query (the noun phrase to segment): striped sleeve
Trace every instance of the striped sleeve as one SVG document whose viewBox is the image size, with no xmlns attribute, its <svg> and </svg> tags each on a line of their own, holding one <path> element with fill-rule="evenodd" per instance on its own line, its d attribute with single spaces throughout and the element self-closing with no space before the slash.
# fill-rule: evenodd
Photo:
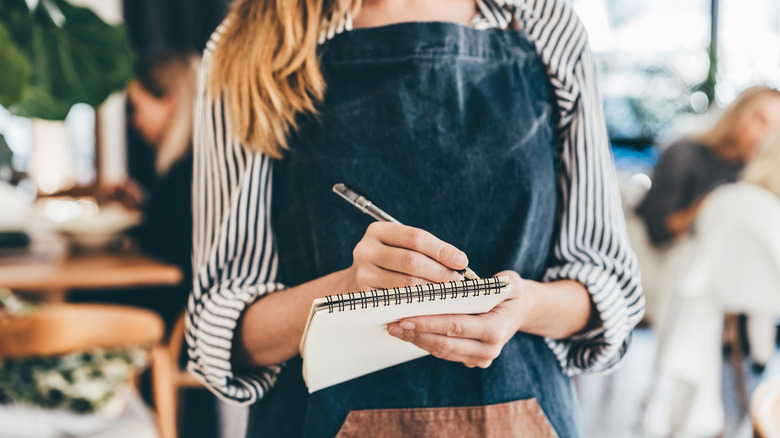
<svg viewBox="0 0 780 438">
<path fill-rule="evenodd" d="M 242 404 L 250 404 L 263 397 L 273 385 L 282 365 L 263 368 L 255 367 L 245 370 L 236 369 L 231 360 L 232 346 L 239 319 L 245 309 L 263 295 L 283 289 L 282 285 L 275 283 L 278 259 L 270 224 L 270 207 L 272 160 L 263 154 L 245 149 L 232 134 L 226 106 L 219 100 L 211 100 L 206 94 L 206 79 L 216 39 L 221 34 L 219 28 L 205 50 L 200 74 L 195 111 L 193 144 L 194 154 L 193 189 L 193 289 L 188 301 L 185 338 L 188 350 L 188 370 L 221 399 Z"/>
<path fill-rule="evenodd" d="M 518 0 L 510 3 L 521 28 L 527 32 L 548 69 L 555 95 L 559 118 L 556 134 L 558 151 L 559 233 L 556 238 L 552 263 L 545 275 L 545 281 L 576 280 L 586 287 L 602 322 L 598 329 L 563 340 L 546 339 L 566 374 L 609 372 L 616 367 L 626 351 L 632 330 L 640 321 L 645 310 L 637 259 L 629 243 L 600 97 L 597 90 L 595 65 L 584 28 L 567 2 L 560 0 Z"/>
</svg>

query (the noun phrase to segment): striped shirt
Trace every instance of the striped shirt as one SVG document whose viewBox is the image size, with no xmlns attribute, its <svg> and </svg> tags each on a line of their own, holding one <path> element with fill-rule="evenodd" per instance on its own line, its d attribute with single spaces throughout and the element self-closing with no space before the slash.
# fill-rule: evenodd
<svg viewBox="0 0 780 438">
<path fill-rule="evenodd" d="M 553 262 L 545 273 L 544 282 L 572 279 L 586 286 L 602 322 L 599 328 L 562 340 L 546 339 L 565 374 L 608 372 L 616 367 L 626 350 L 630 333 L 643 316 L 644 302 L 636 258 L 628 243 L 612 157 L 597 89 L 594 62 L 583 26 L 564 0 L 477 0 L 478 12 L 471 25 L 480 29 L 517 27 L 527 33 L 548 72 L 559 117 L 555 135 L 559 166 L 560 228 L 555 239 Z M 206 79 L 213 52 L 224 27 L 219 27 L 205 49 L 195 112 L 193 207 L 194 211 L 193 290 L 189 299 L 186 337 L 190 372 L 221 398 L 246 405 L 259 400 L 270 390 L 284 364 L 237 370 L 231 362 L 231 349 L 241 313 L 262 296 L 286 288 L 277 282 L 278 255 L 270 222 L 273 160 L 263 153 L 245 148 L 233 134 L 227 104 L 206 94 Z M 321 42 L 351 29 L 351 16 L 323 19 Z"/>
</svg>

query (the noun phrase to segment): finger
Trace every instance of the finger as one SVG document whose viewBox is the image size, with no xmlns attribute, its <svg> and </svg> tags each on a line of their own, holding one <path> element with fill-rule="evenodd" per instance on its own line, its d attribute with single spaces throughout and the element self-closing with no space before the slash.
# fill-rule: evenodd
<svg viewBox="0 0 780 438">
<path fill-rule="evenodd" d="M 524 285 L 525 281 L 521 275 L 515 271 L 511 270 L 506 270 L 495 274 L 495 277 L 508 277 L 510 285 L 510 296 L 517 296 L 524 289 Z"/>
<path fill-rule="evenodd" d="M 463 276 L 425 255 L 415 251 L 391 246 L 384 246 L 381 255 L 378 256 L 375 262 L 378 266 L 386 270 L 428 280 L 429 283 L 436 283 L 463 280 Z"/>
<path fill-rule="evenodd" d="M 399 271 L 403 269 L 397 267 L 398 261 L 388 263 L 386 259 L 404 259 L 403 255 L 399 256 L 398 251 L 416 254 L 416 258 L 429 260 L 421 262 L 432 264 L 449 276 L 447 281 L 455 281 L 463 279 L 459 274 L 449 270 L 436 262 L 421 254 L 385 245 L 375 239 L 370 238 L 362 240 L 353 251 L 354 264 L 357 268 L 355 272 L 355 287 L 362 290 L 379 289 L 384 288 L 421 285 L 436 282 L 441 278 L 434 275 L 426 275 L 426 277 L 420 277 L 408 272 L 401 272 L 383 267 L 380 265 L 391 266 Z M 426 268 L 412 268 L 406 270 L 425 275 Z"/>
<path fill-rule="evenodd" d="M 500 347 L 486 344 L 482 342 L 472 339 L 448 337 L 443 335 L 428 333 L 421 333 L 414 331 L 404 330 L 400 338 L 417 346 L 438 358 L 454 362 L 461 362 L 468 366 L 472 367 L 476 366 L 486 368 L 500 352 Z"/>
<path fill-rule="evenodd" d="M 468 259 L 465 253 L 448 243 L 442 241 L 430 233 L 420 229 L 397 224 L 376 222 L 372 224 L 369 228 L 378 240 L 387 245 L 413 250 L 423 254 L 451 269 L 456 270 L 465 269 L 468 265 Z"/>
<path fill-rule="evenodd" d="M 487 343 L 498 342 L 496 322 L 486 314 L 481 315 L 437 315 L 403 319 L 399 324 L 404 330 L 409 330 L 421 333 L 435 334 L 450 337 L 472 339 Z"/>
<path fill-rule="evenodd" d="M 430 280 L 425 279 L 406 274 L 390 271 L 377 267 L 375 267 L 361 276 L 359 280 L 360 284 L 368 285 L 368 289 L 382 289 L 398 287 L 422 285 L 429 284 Z"/>
</svg>

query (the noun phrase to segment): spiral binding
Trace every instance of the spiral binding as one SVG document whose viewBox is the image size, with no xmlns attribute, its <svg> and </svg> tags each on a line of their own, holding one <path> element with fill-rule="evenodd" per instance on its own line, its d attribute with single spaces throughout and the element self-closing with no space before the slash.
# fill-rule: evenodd
<svg viewBox="0 0 780 438">
<path fill-rule="evenodd" d="M 328 308 L 328 313 L 332 313 L 337 310 L 340 312 L 350 310 L 373 308 L 385 306 L 419 303 L 431 301 L 464 298 L 471 296 L 490 295 L 492 291 L 501 287 L 501 282 L 497 276 L 492 278 L 475 280 L 469 279 L 458 282 L 441 283 L 412 286 L 398 287 L 386 289 L 356 292 L 352 292 L 345 294 L 329 295 L 325 297 Z"/>
</svg>

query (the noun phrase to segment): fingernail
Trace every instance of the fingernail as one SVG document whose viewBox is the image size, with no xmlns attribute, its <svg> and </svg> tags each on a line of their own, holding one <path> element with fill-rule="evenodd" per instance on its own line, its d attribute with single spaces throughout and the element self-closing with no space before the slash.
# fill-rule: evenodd
<svg viewBox="0 0 780 438">
<path fill-rule="evenodd" d="M 468 259 L 465 253 L 461 252 L 457 252 L 452 258 L 452 262 L 455 266 L 459 266 L 466 267 L 468 264 Z"/>
<path fill-rule="evenodd" d="M 416 327 L 414 323 L 408 322 L 403 322 L 405 323 L 401 323 L 400 326 L 403 330 L 415 330 Z"/>
<path fill-rule="evenodd" d="M 397 326 L 393 326 L 388 330 L 389 334 L 395 337 L 401 338 L 403 335 L 403 329 Z"/>
</svg>

